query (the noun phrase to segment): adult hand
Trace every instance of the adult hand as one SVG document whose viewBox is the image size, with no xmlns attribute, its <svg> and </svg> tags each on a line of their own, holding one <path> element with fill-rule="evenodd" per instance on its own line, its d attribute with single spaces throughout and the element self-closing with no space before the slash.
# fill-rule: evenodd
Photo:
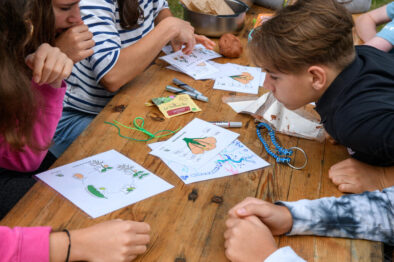
<svg viewBox="0 0 394 262">
<path fill-rule="evenodd" d="M 199 35 L 195 34 L 196 43 L 202 44 L 203 45 L 208 49 L 213 50 L 214 46 L 215 48 L 216 43 L 205 36 L 203 35 Z"/>
<path fill-rule="evenodd" d="M 355 193 L 361 193 L 367 191 L 381 190 L 386 187 L 385 178 L 385 171 L 383 167 L 373 166 L 366 164 L 352 158 L 350 158 L 333 165 L 329 170 L 329 177 L 335 185 L 337 185 L 339 190 L 342 192 Z"/>
<path fill-rule="evenodd" d="M 227 229 L 224 234 L 225 242 L 224 244 L 225 248 L 225 254 L 228 259 L 233 262 L 262 262 L 270 255 L 277 250 L 277 245 L 269 229 L 255 216 L 250 216 L 244 219 L 236 218 L 229 218 L 226 222 Z"/>
<path fill-rule="evenodd" d="M 194 33 L 194 27 L 191 26 L 190 23 L 175 17 L 167 17 L 160 22 L 159 25 L 166 25 L 173 29 L 172 30 L 172 31 L 177 32 L 173 38 L 170 42 L 171 45 L 174 51 L 177 51 L 181 49 L 184 44 L 185 47 L 181 50 L 186 54 L 190 54 L 194 48 L 196 41 Z"/>
<path fill-rule="evenodd" d="M 149 235 L 150 227 L 147 223 L 131 221 L 115 220 L 100 223 L 90 227 L 77 230 L 70 232 L 72 241 L 70 260 L 75 261 L 80 261 L 109 262 L 131 261 L 139 255 L 145 252 L 150 239 Z"/>
<path fill-rule="evenodd" d="M 76 63 L 94 54 L 93 48 L 95 44 L 93 38 L 93 34 L 89 30 L 88 26 L 86 26 L 81 20 L 81 23 L 68 29 L 62 33 L 57 37 L 55 41 L 55 45 L 60 48 L 62 52 L 63 52 Z"/>
<path fill-rule="evenodd" d="M 292 216 L 290 212 L 286 207 L 273 204 L 256 198 L 249 197 L 244 200 L 233 207 L 229 212 L 229 216 L 235 218 L 242 218 L 250 216 L 256 216 L 271 230 L 272 234 L 277 235 L 281 235 L 286 233 L 290 231 L 292 227 L 293 221 Z"/>
<path fill-rule="evenodd" d="M 33 81 L 39 84 L 49 84 L 55 87 L 60 87 L 63 79 L 67 78 L 70 74 L 73 67 L 73 61 L 69 58 L 56 47 L 53 47 L 46 43 L 39 46 L 35 53 L 30 54 L 26 57 L 25 61 L 28 66 L 33 72 Z"/>
</svg>

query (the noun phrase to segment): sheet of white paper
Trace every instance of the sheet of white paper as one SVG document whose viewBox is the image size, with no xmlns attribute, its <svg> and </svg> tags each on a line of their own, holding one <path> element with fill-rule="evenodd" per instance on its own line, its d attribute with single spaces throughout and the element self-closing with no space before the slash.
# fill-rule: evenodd
<svg viewBox="0 0 394 262">
<path fill-rule="evenodd" d="M 206 61 L 202 61 L 204 62 L 199 62 L 195 64 L 193 64 L 183 69 L 186 71 L 182 71 L 186 74 L 190 76 L 196 80 L 207 79 L 206 75 L 207 76 L 208 76 L 216 73 L 220 71 L 215 67 L 210 64 Z"/>
<path fill-rule="evenodd" d="M 163 60 L 183 71 L 187 71 L 187 67 L 194 64 L 212 59 L 217 58 L 222 56 L 214 51 L 206 49 L 203 45 L 199 44 L 195 46 L 195 47 L 191 54 L 188 55 L 184 54 L 181 50 L 161 57 L 159 58 Z"/>
<path fill-rule="evenodd" d="M 155 175 L 120 153 L 114 150 L 110 150 L 60 167 L 55 168 L 39 174 L 35 176 L 53 188 L 93 218 L 101 216 L 173 188 L 173 186 Z"/>
<path fill-rule="evenodd" d="M 321 131 L 322 126 L 319 122 L 314 122 L 299 115 L 293 111 L 286 108 L 284 105 L 277 101 L 275 101 L 266 111 L 263 115 L 263 118 L 272 124 L 278 132 L 281 132 L 297 134 L 300 136 L 312 139 L 317 137 Z"/>
<path fill-rule="evenodd" d="M 265 72 L 261 72 L 260 78 L 259 87 L 262 87 L 265 80 L 266 74 Z"/>
<path fill-rule="evenodd" d="M 171 160 L 192 167 L 197 167 L 201 166 L 213 158 L 236 139 L 239 135 L 239 134 L 212 124 L 197 118 L 195 118 L 176 134 L 169 139 L 158 148 L 150 152 L 150 154 L 157 156 L 161 158 Z"/>
<path fill-rule="evenodd" d="M 256 67 L 251 67 L 236 65 L 232 64 L 241 72 L 235 76 L 227 77 L 221 77 L 217 78 L 213 87 L 214 89 L 218 89 L 222 90 L 239 92 L 243 93 L 258 94 L 261 76 L 261 69 Z"/>
<path fill-rule="evenodd" d="M 189 167 L 185 165 L 169 160 L 163 159 L 161 160 L 186 184 L 233 175 L 254 170 L 268 166 L 269 164 L 244 145 L 243 143 L 236 139 L 228 146 L 212 159 L 198 169 Z M 160 147 L 161 142 L 149 144 L 149 148 L 153 149 Z"/>
<path fill-rule="evenodd" d="M 223 64 L 217 63 L 213 61 L 206 61 L 213 66 L 218 69 L 218 71 L 210 75 L 205 75 L 204 78 L 200 78 L 203 79 L 212 79 L 214 80 L 220 77 L 225 77 L 237 75 L 243 73 L 239 71 L 239 69 L 233 66 L 234 64 L 229 63 Z"/>
</svg>

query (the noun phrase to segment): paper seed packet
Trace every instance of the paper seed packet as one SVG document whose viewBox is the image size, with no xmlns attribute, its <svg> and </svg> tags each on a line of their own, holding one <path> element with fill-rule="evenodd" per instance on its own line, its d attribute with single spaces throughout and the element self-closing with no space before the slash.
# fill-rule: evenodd
<svg viewBox="0 0 394 262">
<path fill-rule="evenodd" d="M 170 118 L 176 116 L 184 114 L 191 112 L 197 112 L 201 111 L 201 110 L 187 94 L 183 94 L 181 95 L 165 97 L 153 98 L 152 101 L 159 109 L 163 114 L 166 118 Z"/>
</svg>

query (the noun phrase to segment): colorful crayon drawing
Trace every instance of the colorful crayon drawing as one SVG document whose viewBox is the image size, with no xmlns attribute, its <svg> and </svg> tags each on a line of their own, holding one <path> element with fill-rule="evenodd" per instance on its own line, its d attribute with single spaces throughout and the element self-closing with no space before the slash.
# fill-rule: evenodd
<svg viewBox="0 0 394 262">
<path fill-rule="evenodd" d="M 80 173 L 76 173 L 72 175 L 72 178 L 81 181 L 84 187 L 89 194 L 90 195 L 99 198 L 105 199 L 109 199 L 111 195 L 120 192 L 126 194 L 133 192 L 137 188 L 137 184 L 136 180 L 141 180 L 150 174 L 149 172 L 138 170 L 133 165 L 123 164 L 118 165 L 116 169 L 123 176 L 129 177 L 127 184 L 122 185 L 117 189 L 112 187 L 112 190 L 108 190 L 106 185 L 109 184 L 111 179 L 123 179 L 119 175 L 119 173 L 111 173 L 106 172 L 114 168 L 107 165 L 103 165 L 103 161 L 93 160 L 87 163 L 94 168 L 93 172 L 87 173 L 87 175 Z M 104 172 L 107 177 L 102 177 Z M 59 177 L 65 177 L 62 175 L 56 175 Z M 96 168 L 99 166 L 101 168 Z"/>
<path fill-rule="evenodd" d="M 241 83 L 246 85 L 247 84 L 251 82 L 254 78 L 251 74 L 247 72 L 243 72 L 241 75 L 229 76 L 233 79 Z"/>
<path fill-rule="evenodd" d="M 201 154 L 205 152 L 205 151 L 209 151 L 216 148 L 216 143 L 217 141 L 215 137 L 206 137 L 202 138 L 183 138 L 183 141 L 185 141 L 188 147 L 193 154 Z"/>
<path fill-rule="evenodd" d="M 95 167 L 98 170 L 102 173 L 103 173 L 113 168 L 106 164 L 103 164 L 103 161 L 95 160 L 93 160 L 89 162 L 91 166 Z"/>
</svg>

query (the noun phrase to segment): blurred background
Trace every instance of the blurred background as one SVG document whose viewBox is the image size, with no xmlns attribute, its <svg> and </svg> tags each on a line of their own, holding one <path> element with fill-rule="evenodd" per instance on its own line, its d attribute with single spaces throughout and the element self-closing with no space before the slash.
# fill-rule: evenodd
<svg viewBox="0 0 394 262">
<path fill-rule="evenodd" d="M 181 18 L 183 18 L 183 11 L 181 6 L 180 5 L 179 0 L 167 0 L 169 4 L 171 10 L 174 16 Z M 392 2 L 392 0 L 372 0 L 371 9 L 374 9 L 381 6 L 386 4 Z M 380 27 L 382 27 L 381 25 Z"/>
</svg>

